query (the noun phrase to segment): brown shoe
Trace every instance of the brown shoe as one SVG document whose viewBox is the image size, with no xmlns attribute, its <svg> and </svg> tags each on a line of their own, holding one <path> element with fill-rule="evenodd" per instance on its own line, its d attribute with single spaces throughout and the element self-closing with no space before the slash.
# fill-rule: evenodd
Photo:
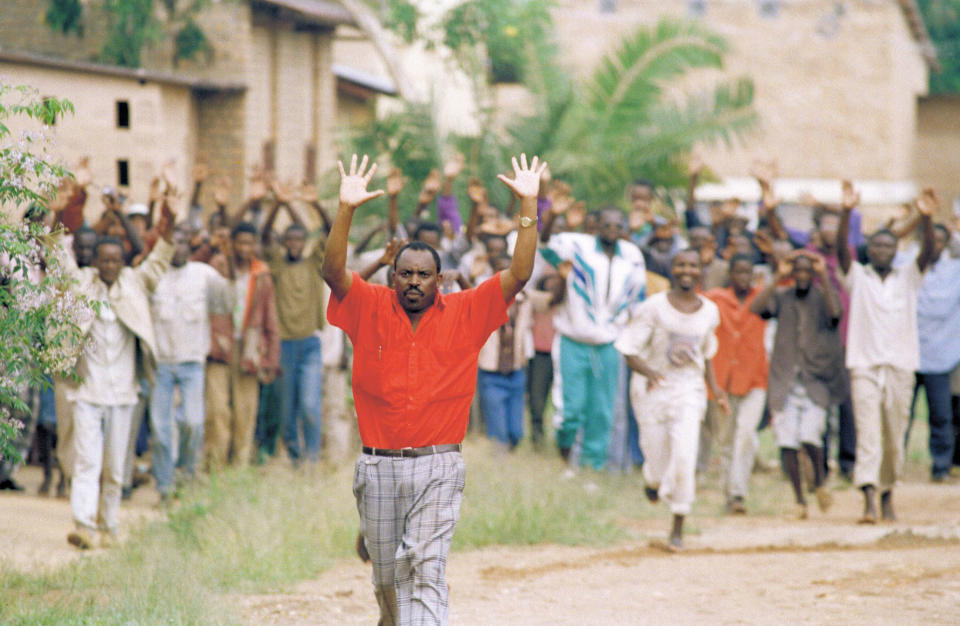
<svg viewBox="0 0 960 626">
<path fill-rule="evenodd" d="M 94 548 L 94 539 L 92 534 L 84 528 L 77 528 L 76 530 L 68 534 L 67 539 L 68 543 L 76 547 L 81 550 L 88 550 Z"/>
<path fill-rule="evenodd" d="M 821 512 L 825 512 L 833 505 L 833 497 L 824 484 L 814 490 L 818 506 Z"/>
</svg>

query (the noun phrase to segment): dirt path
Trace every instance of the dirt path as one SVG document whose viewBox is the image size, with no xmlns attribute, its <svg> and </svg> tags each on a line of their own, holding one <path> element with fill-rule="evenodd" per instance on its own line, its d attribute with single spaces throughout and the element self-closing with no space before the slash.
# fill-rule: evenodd
<svg viewBox="0 0 960 626">
<path fill-rule="evenodd" d="M 960 614 L 960 485 L 906 484 L 896 492 L 900 522 L 869 527 L 853 524 L 860 507 L 859 493 L 852 489 L 836 491 L 837 503 L 826 516 L 815 512 L 805 523 L 776 516 L 692 517 L 685 552 L 674 556 L 658 547 L 666 530 L 667 518 L 626 522 L 651 540 L 602 549 L 558 546 L 498 547 L 452 554 L 448 571 L 454 624 L 806 623 L 956 623 Z M 369 568 L 355 559 L 344 559 L 315 580 L 303 582 L 284 593 L 236 596 L 240 620 L 257 625 L 374 624 L 377 616 L 369 580 Z M 0 560 L 20 570 L 53 567 L 73 559 L 95 557 L 99 550 L 81 555 L 64 541 L 71 524 L 68 501 L 0 493 Z M 156 491 L 144 487 L 121 510 L 123 527 L 156 515 Z M 34 494 L 41 478 L 35 468 L 27 468 L 17 476 Z"/>
<path fill-rule="evenodd" d="M 66 536 L 74 527 L 68 499 L 35 496 L 42 480 L 42 473 L 39 468 L 27 466 L 18 471 L 15 479 L 26 488 L 25 492 L 18 493 L 6 491 L 0 492 L 0 563 L 21 570 L 53 569 L 77 558 L 89 558 L 102 552 L 99 548 L 86 552 L 80 552 L 66 542 Z M 155 519 L 160 514 L 155 505 L 159 497 L 156 491 L 150 488 L 142 488 L 134 491 L 130 500 L 123 503 L 119 511 L 121 539 L 126 531 L 142 519 Z"/>
<path fill-rule="evenodd" d="M 852 523 L 860 508 L 859 493 L 851 489 L 837 492 L 837 505 L 826 515 L 813 514 L 805 523 L 780 517 L 692 518 L 692 526 L 700 531 L 687 537 L 688 550 L 676 556 L 658 547 L 667 525 L 665 519 L 636 523 L 652 541 L 599 549 L 558 546 L 500 547 L 452 554 L 447 572 L 451 591 L 451 624 L 797 623 L 956 623 L 960 614 L 960 486 L 906 484 L 897 493 L 901 519 L 896 523 L 862 527 Z M 345 560 L 313 581 L 304 582 L 287 593 L 237 598 L 247 623 L 282 625 L 329 624 L 374 624 L 378 616 L 369 581 L 369 569 L 357 560 Z"/>
</svg>

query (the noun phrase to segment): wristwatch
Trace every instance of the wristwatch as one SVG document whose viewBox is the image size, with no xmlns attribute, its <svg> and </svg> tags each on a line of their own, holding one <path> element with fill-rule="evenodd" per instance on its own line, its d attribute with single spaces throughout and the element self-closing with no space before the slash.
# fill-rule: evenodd
<svg viewBox="0 0 960 626">
<path fill-rule="evenodd" d="M 521 216 L 519 219 L 519 224 L 521 228 L 531 227 L 537 223 L 537 219 L 527 216 Z"/>
</svg>

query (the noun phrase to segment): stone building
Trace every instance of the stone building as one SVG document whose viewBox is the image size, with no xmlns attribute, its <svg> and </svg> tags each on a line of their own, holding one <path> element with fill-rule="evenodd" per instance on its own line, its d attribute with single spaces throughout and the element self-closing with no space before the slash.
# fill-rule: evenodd
<svg viewBox="0 0 960 626">
<path fill-rule="evenodd" d="M 391 81 L 334 63 L 333 46 L 338 27 L 351 27 L 355 20 L 339 3 L 322 0 L 257 0 L 212 3 L 197 19 L 215 51 L 209 62 L 174 61 L 169 41 L 144 50 L 141 69 L 120 68 L 94 62 L 105 35 L 96 2 L 85 5 L 85 36 L 54 32 L 42 23 L 46 3 L 33 0 L 5 0 L 0 21 L 0 74 L 8 83 L 32 85 L 45 95 L 69 98 L 77 111 L 60 122 L 56 131 L 57 153 L 69 167 L 82 155 L 90 155 L 94 184 L 118 186 L 134 200 L 146 199 L 150 178 L 170 159 L 175 159 L 178 173 L 186 185 L 196 156 L 205 153 L 215 175 L 231 175 L 235 204 L 244 196 L 246 174 L 267 160 L 281 179 L 301 180 L 334 165 L 338 117 L 363 122 L 366 101 L 378 93 L 393 93 Z M 94 216 L 101 209 L 95 197 L 87 209 Z"/>
</svg>

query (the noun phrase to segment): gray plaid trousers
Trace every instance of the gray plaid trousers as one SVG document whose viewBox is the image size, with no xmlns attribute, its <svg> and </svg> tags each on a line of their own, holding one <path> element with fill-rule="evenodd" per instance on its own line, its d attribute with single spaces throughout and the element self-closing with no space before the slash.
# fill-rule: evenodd
<svg viewBox="0 0 960 626">
<path fill-rule="evenodd" d="M 460 508 L 465 481 L 465 465 L 460 452 L 448 452 L 419 457 L 385 457 L 363 454 L 356 463 L 353 488 L 361 523 L 361 529 L 373 566 L 373 584 L 381 615 L 380 624 L 447 624 L 449 611 L 448 592 L 445 577 L 446 561 Z"/>
</svg>

